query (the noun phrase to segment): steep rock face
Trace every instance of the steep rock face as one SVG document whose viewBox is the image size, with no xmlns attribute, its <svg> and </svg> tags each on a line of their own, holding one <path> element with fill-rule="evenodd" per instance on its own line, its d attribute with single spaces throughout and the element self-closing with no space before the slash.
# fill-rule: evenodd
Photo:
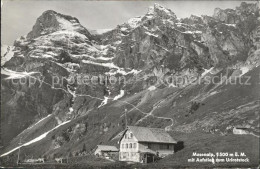
<svg viewBox="0 0 260 169">
<path fill-rule="evenodd" d="M 253 5 L 242 3 L 239 8 L 226 10 L 216 9 L 213 16 L 193 16 L 179 20 L 172 11 L 157 4 L 149 8 L 148 12 L 143 16 L 133 18 L 111 30 L 100 34 L 90 35 L 86 29 L 80 25 L 78 19 L 51 11 L 46 11 L 38 19 L 33 29 L 26 37 L 22 37 L 14 43 L 13 56 L 5 62 L 3 68 L 8 73 L 2 74 L 1 91 L 5 96 L 2 102 L 4 132 L 10 129 L 12 125 L 17 124 L 6 136 L 5 145 L 11 140 L 11 144 L 5 147 L 5 152 L 15 147 L 22 135 L 25 143 L 51 129 L 51 127 L 67 123 L 49 134 L 34 145 L 40 145 L 40 149 L 36 153 L 30 145 L 25 151 L 39 157 L 45 154 L 49 159 L 58 156 L 67 156 L 67 152 L 71 151 L 73 155 L 84 154 L 82 149 L 83 143 L 89 143 L 83 148 L 89 151 L 99 144 L 115 144 L 119 134 L 126 125 L 122 114 L 127 108 L 127 116 L 128 124 L 164 128 L 171 130 L 190 132 L 197 130 L 208 131 L 212 129 L 217 129 L 223 133 L 230 131 L 230 127 L 242 123 L 249 126 L 255 132 L 259 132 L 259 124 L 257 127 L 255 112 L 259 110 L 259 106 L 256 101 L 259 95 L 255 92 L 259 86 L 257 71 L 259 71 L 259 9 Z M 207 83 L 207 79 L 216 79 L 220 81 L 221 77 L 233 78 L 235 74 L 241 77 L 245 75 L 251 75 L 252 86 L 216 84 Z M 112 84 L 104 79 L 99 83 L 81 83 L 92 77 L 98 75 L 124 77 L 125 83 Z M 39 81 L 32 87 L 25 85 L 13 85 L 12 80 L 30 76 L 44 80 L 41 88 Z M 29 126 L 34 124 L 40 119 L 44 120 L 30 129 Z M 71 77 L 80 77 L 70 83 Z M 54 81 L 53 76 L 64 81 Z M 239 96 L 249 92 L 250 96 Z M 176 77 L 179 82 L 170 79 Z M 12 72 L 16 77 L 10 75 Z M 243 122 L 244 117 L 248 119 Z"/>
<path fill-rule="evenodd" d="M 246 19 L 237 20 L 237 24 L 231 24 L 227 21 L 222 21 L 216 12 L 213 17 L 204 16 L 200 17 L 194 15 L 189 18 L 182 19 L 178 21 L 175 15 L 166 10 L 164 10 L 156 5 L 150 9 L 146 15 L 142 17 L 133 18 L 123 25 L 119 25 L 116 29 L 104 35 L 101 43 L 110 44 L 117 43 L 117 51 L 114 60 L 118 66 L 133 69 L 148 68 L 150 63 L 159 63 L 170 54 L 173 53 L 178 56 L 172 57 L 175 63 L 167 62 L 172 65 L 183 65 L 180 69 L 187 67 L 187 60 L 197 67 L 199 71 L 204 68 L 208 68 L 212 66 L 224 66 L 228 64 L 231 64 L 239 60 L 245 61 L 249 50 L 253 45 L 252 41 L 253 39 L 249 36 L 259 24 L 257 21 L 259 10 L 245 7 L 242 6 L 235 10 L 227 9 L 222 12 L 229 14 L 231 10 L 237 16 L 243 15 Z M 178 60 L 185 61 L 179 64 Z M 247 22 L 251 23 L 245 28 Z M 250 32 L 248 27 L 252 27 Z M 196 64 L 191 60 L 196 60 Z M 190 56 L 195 56 L 195 58 L 191 58 Z M 166 13 L 168 17 L 164 17 Z M 157 58 L 154 62 L 153 58 Z M 184 55 L 187 53 L 188 57 Z M 162 12 L 156 12 L 157 10 Z"/>
<path fill-rule="evenodd" d="M 12 128 L 12 132 L 4 132 L 4 145 L 15 136 L 36 121 L 52 113 L 55 115 L 58 124 L 74 116 L 69 108 L 73 103 L 70 92 L 66 92 L 68 87 L 68 80 L 70 73 L 79 72 L 79 64 L 82 58 L 96 57 L 102 51 L 94 46 L 91 41 L 91 35 L 79 22 L 76 18 L 60 14 L 54 11 L 46 11 L 38 18 L 31 32 L 26 37 L 22 37 L 16 40 L 13 48 L 7 48 L 6 52 L 1 55 L 6 61 L 1 63 L 5 65 L 4 69 L 6 73 L 2 77 L 2 93 L 7 98 L 2 100 L 2 110 L 5 110 L 2 116 L 3 131 L 7 131 Z M 18 75 L 14 78 L 8 78 L 12 72 L 35 72 L 34 76 L 24 76 Z M 19 78 L 25 78 L 25 83 L 19 85 Z M 88 72 L 94 72 L 95 68 L 90 67 Z M 86 102 L 87 107 L 96 106 L 95 103 L 91 106 Z M 93 92 L 92 95 L 98 95 L 97 92 Z M 101 73 L 105 69 L 101 66 Z M 79 108 L 85 107 L 81 105 Z M 94 99 L 93 103 L 97 102 Z"/>
<path fill-rule="evenodd" d="M 20 85 L 18 79 L 12 79 L 10 80 L 3 80 L 1 84 L 2 105 L 1 108 L 1 121 L 3 137 L 3 141 L 4 145 L 7 145 L 11 139 L 32 124 L 51 113 L 52 113 L 52 109 L 53 105 L 63 98 L 63 93 L 57 90 L 53 91 L 50 86 L 44 85 L 40 86 L 39 82 L 35 83 L 36 84 L 29 87 L 29 81 L 24 79 L 23 82 L 27 82 Z M 2 78 L 6 78 L 6 76 L 2 76 Z"/>
<path fill-rule="evenodd" d="M 124 24 L 120 25 L 114 30 L 104 34 L 102 41 L 103 44 L 115 44 L 116 50 L 113 60 L 115 64 L 126 69 L 134 69 L 153 72 L 154 69 L 159 69 L 163 71 L 163 74 L 173 74 L 176 72 L 184 72 L 188 69 L 194 69 L 197 74 L 196 76 L 202 72 L 204 68 L 209 68 L 214 63 L 210 56 L 208 47 L 201 43 L 201 37 L 202 31 L 198 28 L 191 26 L 185 26 L 187 25 L 178 20 L 173 12 L 156 4 L 149 9 L 146 15 L 131 19 Z"/>
<path fill-rule="evenodd" d="M 254 4 L 248 4 L 244 2 L 242 2 L 241 5 L 234 10 L 235 9 L 225 9 L 225 10 L 218 8 L 217 7 L 214 11 L 213 17 L 218 20 L 224 22 L 228 24 L 236 24 L 244 20 L 248 19 L 248 17 L 253 16 L 259 17 L 259 8 L 256 3 Z"/>
</svg>

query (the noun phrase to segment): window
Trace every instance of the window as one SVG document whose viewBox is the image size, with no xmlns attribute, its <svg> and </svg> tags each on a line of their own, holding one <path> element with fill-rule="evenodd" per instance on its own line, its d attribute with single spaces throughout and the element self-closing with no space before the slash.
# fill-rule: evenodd
<svg viewBox="0 0 260 169">
<path fill-rule="evenodd" d="M 127 140 L 127 134 L 126 132 L 125 137 Z"/>
<path fill-rule="evenodd" d="M 121 145 L 122 149 L 124 149 L 124 144 Z"/>
<path fill-rule="evenodd" d="M 122 152 L 121 155 L 121 159 L 123 159 L 127 158 L 128 154 L 127 152 Z"/>
<path fill-rule="evenodd" d="M 126 142 L 126 150 L 128 148 L 128 144 Z"/>
<path fill-rule="evenodd" d="M 136 155 L 136 153 L 132 152 L 131 155 L 131 157 L 135 157 Z"/>
<path fill-rule="evenodd" d="M 133 148 L 136 148 L 136 143 L 133 143 Z"/>
<path fill-rule="evenodd" d="M 166 149 L 165 144 L 160 144 L 160 149 L 162 150 Z"/>
<path fill-rule="evenodd" d="M 151 143 L 148 143 L 148 147 L 150 150 L 151 146 Z"/>
<path fill-rule="evenodd" d="M 132 143 L 130 143 L 129 146 L 129 148 L 132 148 Z"/>
<path fill-rule="evenodd" d="M 133 133 L 130 133 L 129 136 L 129 138 L 132 138 L 133 137 Z"/>
<path fill-rule="evenodd" d="M 170 145 L 168 144 L 160 144 L 160 149 L 163 150 L 168 149 L 169 150 L 170 149 Z"/>
</svg>

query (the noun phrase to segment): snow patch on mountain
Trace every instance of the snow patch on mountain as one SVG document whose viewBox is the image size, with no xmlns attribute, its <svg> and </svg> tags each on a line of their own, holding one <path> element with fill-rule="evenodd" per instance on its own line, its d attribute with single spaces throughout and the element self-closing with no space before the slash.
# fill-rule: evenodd
<svg viewBox="0 0 260 169">
<path fill-rule="evenodd" d="M 30 55 L 31 58 L 53 58 L 53 56 L 46 53 L 47 54 L 43 54 L 39 56 L 40 55 Z"/>
<path fill-rule="evenodd" d="M 99 63 L 87 60 L 82 60 L 83 63 L 91 64 L 101 66 L 111 68 L 118 69 L 120 68 L 113 63 Z"/>
<path fill-rule="evenodd" d="M 137 73 L 141 72 L 141 70 L 139 71 L 134 69 L 130 70 L 132 71 L 126 72 L 124 69 L 117 66 L 112 62 L 100 63 L 88 60 L 82 60 L 83 63 L 91 64 L 105 67 L 112 69 L 117 69 L 115 70 L 111 70 L 111 71 L 106 73 L 106 74 L 111 75 L 120 74 L 124 75 L 133 74 L 139 74 Z M 100 58 L 96 58 L 99 59 L 101 58 L 104 59 L 104 57 L 98 57 Z M 110 59 L 105 59 L 108 60 L 112 60 Z"/>
<path fill-rule="evenodd" d="M 204 71 L 201 75 L 201 77 L 203 77 L 207 74 L 211 72 L 214 68 L 214 67 L 209 68 L 211 69 L 204 69 Z"/>
<path fill-rule="evenodd" d="M 203 32 L 201 31 L 186 31 L 181 33 L 192 34 L 201 34 Z"/>
<path fill-rule="evenodd" d="M 135 28 L 140 24 L 142 18 L 140 17 L 137 17 L 129 19 L 127 23 L 128 23 L 130 27 Z"/>
<path fill-rule="evenodd" d="M 124 90 L 120 90 L 120 94 L 116 96 L 115 96 L 113 100 L 117 100 L 123 97 L 125 93 L 125 91 Z"/>
<path fill-rule="evenodd" d="M 14 56 L 14 46 L 1 45 L 1 66 L 2 66 Z"/>
<path fill-rule="evenodd" d="M 74 109 L 71 107 L 69 109 L 69 113 L 72 113 Z"/>
<path fill-rule="evenodd" d="M 101 57 L 97 57 L 96 59 L 106 61 L 112 60 L 113 58 L 106 57 L 100 56 Z"/>
<path fill-rule="evenodd" d="M 247 67 L 242 67 L 239 69 L 243 72 L 239 75 L 242 76 L 247 73 L 250 69 Z"/>
<path fill-rule="evenodd" d="M 171 84 L 170 83 L 168 87 L 178 87 L 172 83 Z"/>
<path fill-rule="evenodd" d="M 131 71 L 127 72 L 121 68 L 120 68 L 115 71 L 112 70 L 112 71 L 105 73 L 111 76 L 112 75 L 120 74 L 123 75 L 134 74 L 135 75 L 141 72 L 141 70 L 132 69 Z"/>
<path fill-rule="evenodd" d="M 109 45 L 99 45 L 94 47 L 98 48 L 96 49 L 100 49 L 100 54 L 103 55 L 107 55 L 107 53 L 109 49 L 111 46 Z M 104 58 L 101 60 L 110 60 L 111 58 L 102 57 Z M 99 57 L 99 58 L 103 58 L 101 57 L 103 56 Z"/>
<path fill-rule="evenodd" d="M 231 27 L 236 27 L 236 24 L 224 24 Z"/>
<path fill-rule="evenodd" d="M 153 91 L 157 89 L 155 86 L 151 86 L 147 89 L 150 91 Z"/>
<path fill-rule="evenodd" d="M 38 72 L 18 72 L 10 70 L 6 68 L 1 68 L 1 74 L 8 76 L 6 79 L 19 79 L 25 77 L 31 76 L 33 74 L 40 73 Z"/>
<path fill-rule="evenodd" d="M 149 32 L 145 32 L 145 34 L 156 37 L 158 37 L 158 35 L 153 34 Z"/>
<path fill-rule="evenodd" d="M 142 70 L 139 70 L 133 69 L 128 73 L 130 74 L 131 73 L 135 74 L 135 75 L 140 73 Z"/>
<path fill-rule="evenodd" d="M 75 30 L 75 25 L 79 24 L 77 23 L 73 23 L 65 19 L 64 18 L 57 15 L 56 16 L 56 17 L 58 21 L 59 22 L 62 29 L 69 30 Z"/>
<path fill-rule="evenodd" d="M 66 37 L 70 38 L 71 37 L 77 37 L 81 39 L 83 41 L 89 38 L 86 37 L 86 36 L 78 32 L 68 29 L 69 30 L 63 30 L 54 32 L 48 35 L 46 35 L 43 37 L 50 38 L 48 37 L 52 36 L 52 39 L 55 40 L 66 40 Z M 42 37 L 37 37 L 40 38 Z"/>
<path fill-rule="evenodd" d="M 126 31 L 128 29 L 125 27 L 120 28 L 121 31 Z"/>
<path fill-rule="evenodd" d="M 109 98 L 105 96 L 104 99 L 98 107 L 99 108 L 107 104 Z"/>
<path fill-rule="evenodd" d="M 26 143 L 22 144 L 22 145 L 15 148 L 5 153 L 0 156 L 1 157 L 5 156 L 19 149 L 19 148 L 27 146 L 39 141 L 45 138 L 49 133 L 63 125 L 65 125 L 65 124 L 70 122 L 70 120 L 66 121 L 58 125 L 52 129 L 35 138 L 30 141 L 29 141 Z"/>
<path fill-rule="evenodd" d="M 113 29 L 100 29 L 92 30 L 88 29 L 91 34 L 94 35 L 99 35 L 103 34 L 112 30 Z"/>
<path fill-rule="evenodd" d="M 41 119 L 37 122 L 28 128 L 28 129 L 32 129 L 30 128 L 34 127 L 49 117 L 53 115 L 51 114 L 49 114 L 49 115 Z"/>
</svg>

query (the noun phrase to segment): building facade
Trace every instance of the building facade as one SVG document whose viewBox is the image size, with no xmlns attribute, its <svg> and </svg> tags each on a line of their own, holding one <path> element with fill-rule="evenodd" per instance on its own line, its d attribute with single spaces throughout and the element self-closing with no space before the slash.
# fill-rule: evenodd
<svg viewBox="0 0 260 169">
<path fill-rule="evenodd" d="M 174 154 L 174 145 L 177 143 L 164 129 L 154 128 L 139 127 L 133 126 L 128 126 L 128 127 L 122 136 L 119 143 L 120 145 L 119 160 L 122 161 L 128 161 L 146 163 L 155 161 L 158 158 L 162 158 L 170 154 Z"/>
</svg>

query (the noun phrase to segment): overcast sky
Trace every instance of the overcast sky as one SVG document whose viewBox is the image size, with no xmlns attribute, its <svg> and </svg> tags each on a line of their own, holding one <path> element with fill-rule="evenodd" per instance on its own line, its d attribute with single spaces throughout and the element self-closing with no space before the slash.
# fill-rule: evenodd
<svg viewBox="0 0 260 169">
<path fill-rule="evenodd" d="M 88 29 L 100 29 L 113 28 L 117 25 L 126 22 L 130 18 L 143 15 L 147 12 L 148 7 L 156 3 L 158 3 L 170 9 L 180 18 L 187 17 L 192 14 L 197 15 L 212 15 L 215 7 L 219 7 L 224 9 L 229 8 L 234 8 L 240 5 L 241 1 L 105 1 L 35 1 L 28 1 L 8 0 L 3 3 L 1 14 L 2 16 L 1 23 L 1 43 L 3 44 L 12 45 L 15 39 L 23 35 L 25 35 L 31 30 L 37 19 L 44 11 L 51 9 L 63 14 L 70 15 L 78 18 L 81 24 Z"/>
</svg>

